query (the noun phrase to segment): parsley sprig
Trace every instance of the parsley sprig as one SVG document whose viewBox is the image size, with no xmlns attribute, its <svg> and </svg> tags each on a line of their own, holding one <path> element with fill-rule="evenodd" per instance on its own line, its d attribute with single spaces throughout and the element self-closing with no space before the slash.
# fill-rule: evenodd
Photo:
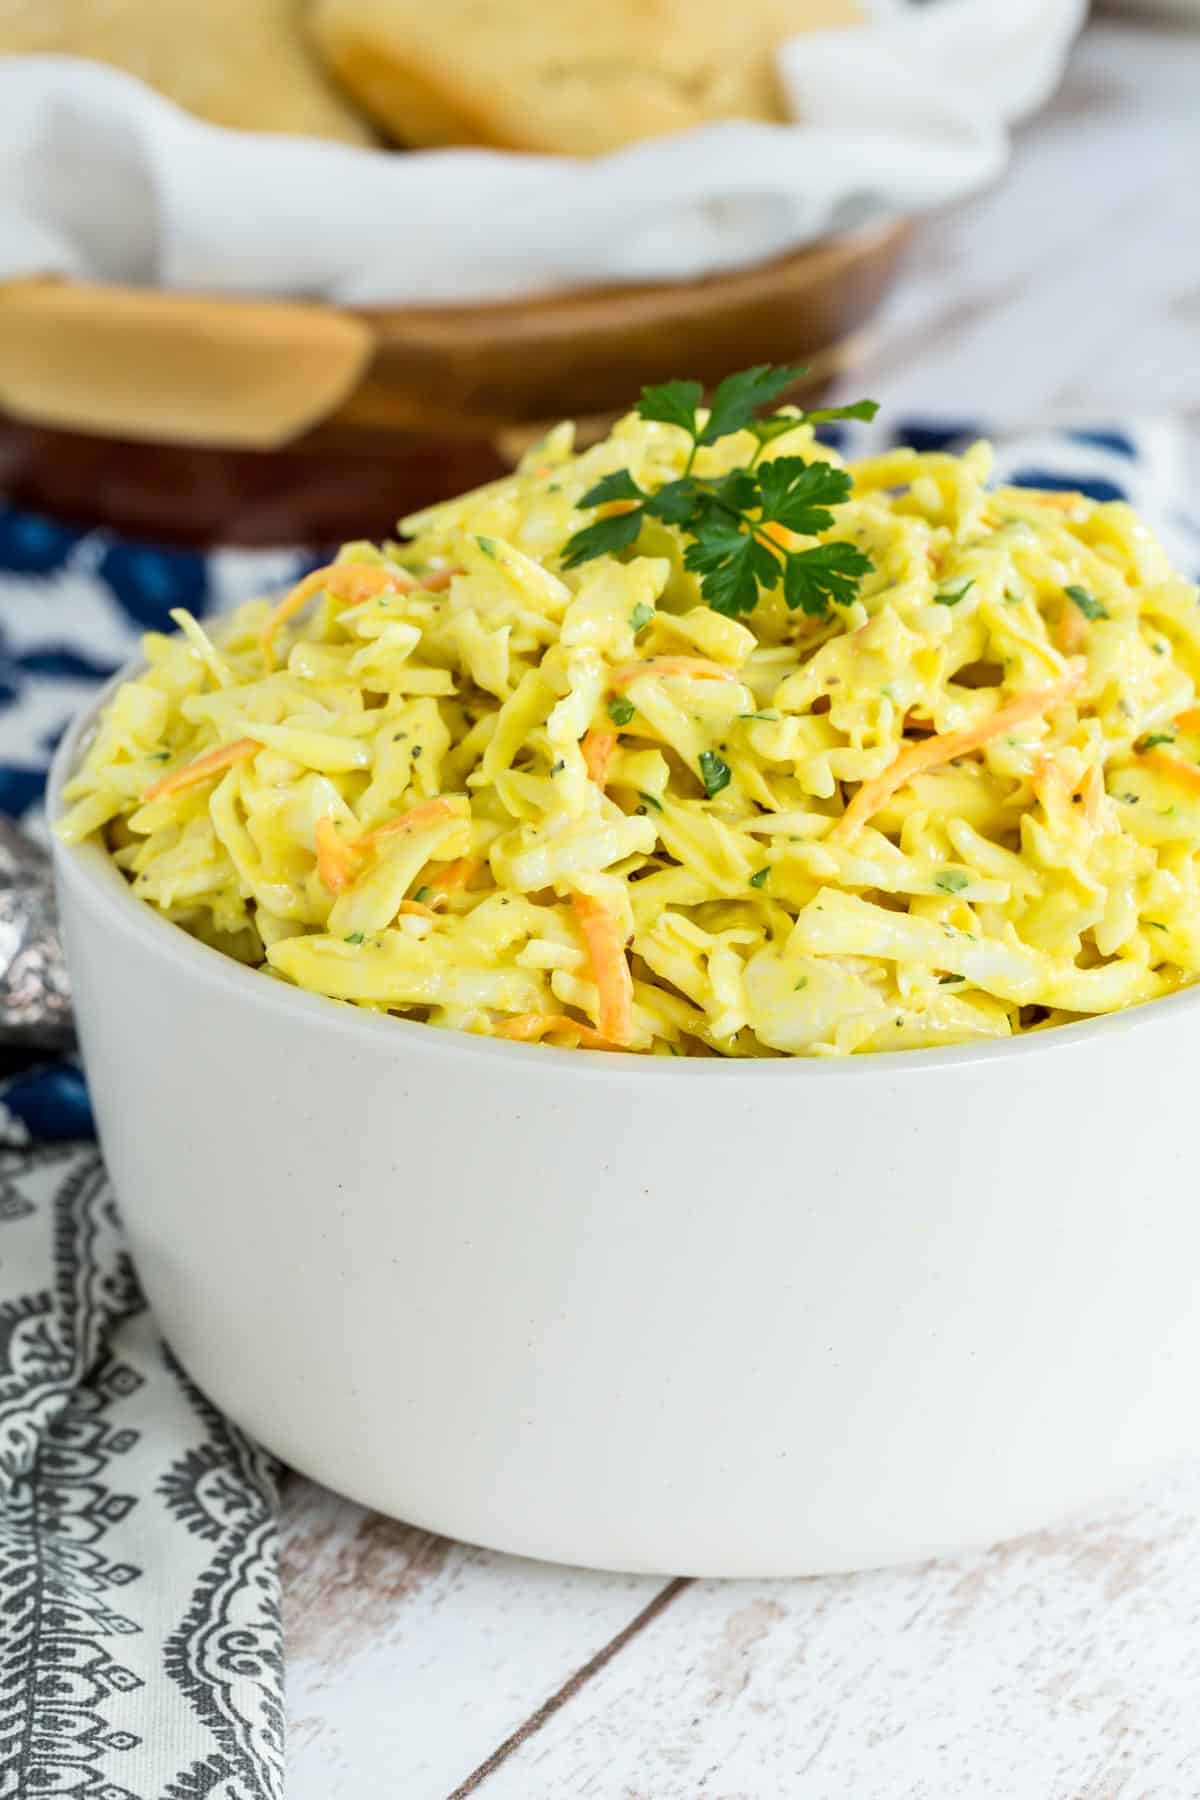
<svg viewBox="0 0 1200 1800">
<path fill-rule="evenodd" d="M 815 538 L 834 524 L 833 508 L 850 498 L 851 478 L 829 462 L 787 455 L 760 462 L 763 450 L 776 438 L 804 423 L 873 418 L 878 408 L 870 400 L 839 407 L 755 416 L 797 380 L 803 369 L 761 365 L 726 378 L 715 390 L 706 419 L 699 412 L 704 390 L 697 381 L 674 381 L 644 388 L 637 412 L 644 419 L 678 426 L 692 442 L 682 475 L 651 492 L 641 488 L 627 468 L 610 472 L 579 499 L 579 508 L 615 508 L 574 534 L 565 547 L 563 566 L 568 569 L 632 546 L 648 517 L 678 528 L 685 536 L 684 565 L 699 576 L 702 596 L 715 611 L 731 617 L 754 611 L 761 589 L 782 588 L 787 606 L 818 618 L 827 615 L 831 603 L 850 605 L 872 564 L 856 545 L 839 540 L 796 548 L 791 537 Z M 750 462 L 713 479 L 692 473 L 699 450 L 744 430 L 757 440 Z"/>
</svg>

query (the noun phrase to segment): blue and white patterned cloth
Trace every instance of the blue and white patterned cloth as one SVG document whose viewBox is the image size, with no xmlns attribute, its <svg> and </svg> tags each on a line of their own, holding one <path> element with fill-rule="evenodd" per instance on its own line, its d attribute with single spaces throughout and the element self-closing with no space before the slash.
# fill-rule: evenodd
<svg viewBox="0 0 1200 1800">
<path fill-rule="evenodd" d="M 0 1677 L 0 1800 L 71 1794 L 83 1800 L 280 1800 L 283 1782 L 283 1658 L 277 1563 L 277 1501 L 273 1463 L 193 1387 L 164 1344 L 138 1290 L 107 1175 L 93 1145 L 91 1116 L 79 1065 L 66 1059 L 11 1075 L 0 1092 L 0 1150 Z M 146 628 L 170 628 L 169 612 L 180 605 L 202 615 L 289 583 L 312 559 L 299 551 L 199 554 L 122 541 L 12 509 L 0 510 L 0 808 L 39 836 L 48 759 L 72 715 L 133 655 Z"/>
<path fill-rule="evenodd" d="M 223 549 L 209 554 L 118 538 L 109 532 L 76 528 L 33 513 L 0 505 L 0 810 L 40 837 L 44 834 L 43 799 L 48 763 L 66 726 L 99 687 L 134 656 L 145 630 L 172 630 L 170 611 L 181 606 L 200 616 L 222 611 L 257 595 L 289 586 L 313 561 L 312 553 L 294 549 L 252 551 Z M 0 1144 L 81 1139 L 94 1133 L 86 1089 L 77 1061 L 65 1058 L 25 1069 L 0 1083 Z"/>
</svg>

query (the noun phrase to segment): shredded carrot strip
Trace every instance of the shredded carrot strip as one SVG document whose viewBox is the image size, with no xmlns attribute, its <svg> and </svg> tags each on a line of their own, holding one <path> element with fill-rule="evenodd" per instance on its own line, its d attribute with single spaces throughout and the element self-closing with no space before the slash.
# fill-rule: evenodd
<svg viewBox="0 0 1200 1800">
<path fill-rule="evenodd" d="M 955 732 L 939 734 L 905 748 L 881 775 L 862 784 L 829 836 L 835 841 L 851 837 L 900 789 L 920 773 L 974 750 L 996 737 L 1037 716 L 1076 692 L 1087 671 L 1082 663 L 1055 684 L 1021 694 L 980 724 Z"/>
<path fill-rule="evenodd" d="M 1070 795 L 1066 783 L 1053 756 L 1043 752 L 1036 759 L 1032 773 L 1031 785 L 1047 812 L 1051 805 L 1065 805 Z"/>
<path fill-rule="evenodd" d="M 494 1027 L 494 1035 L 515 1041 L 530 1042 L 539 1041 L 553 1033 L 563 1032 L 573 1035 L 580 1046 L 600 1050 L 610 1050 L 617 1047 L 592 1028 L 565 1015 L 520 1014 L 513 1016 Z"/>
<path fill-rule="evenodd" d="M 1200 767 L 1189 764 L 1157 747 L 1134 759 L 1134 764 L 1151 769 L 1194 793 L 1200 793 Z"/>
<path fill-rule="evenodd" d="M 445 894 L 467 886 L 474 877 L 484 867 L 484 858 L 477 856 L 465 856 L 449 863 L 438 875 L 432 878 L 430 886 L 439 893 Z"/>
<path fill-rule="evenodd" d="M 664 676 L 676 675 L 704 679 L 731 681 L 737 679 L 737 671 L 708 659 L 684 655 L 673 655 L 647 659 L 630 663 L 612 671 L 610 675 L 610 687 L 617 691 L 639 676 L 645 674 Z"/>
<path fill-rule="evenodd" d="M 1086 636 L 1086 630 L 1083 615 L 1067 595 L 1064 599 L 1059 622 L 1058 638 L 1060 648 L 1067 654 L 1073 653 L 1080 648 Z"/>
<path fill-rule="evenodd" d="M 274 668 L 274 638 L 280 627 L 297 614 L 316 593 L 325 590 L 342 602 L 360 604 L 382 593 L 406 593 L 418 588 L 434 591 L 444 589 L 459 570 L 449 569 L 418 578 L 396 569 L 369 563 L 345 563 L 328 565 L 313 571 L 296 584 L 274 609 L 260 635 L 260 647 L 267 672 Z"/>
<path fill-rule="evenodd" d="M 347 563 L 323 566 L 303 577 L 275 607 L 262 630 L 259 641 L 265 667 L 269 672 L 275 668 L 274 639 L 279 629 L 300 611 L 315 594 L 325 589 L 341 601 L 363 602 L 375 594 L 391 591 L 405 591 L 414 585 L 411 579 L 375 564 Z"/>
<path fill-rule="evenodd" d="M 1186 733 L 1200 733 L 1200 706 L 1186 710 L 1178 715 L 1175 720 L 1175 724 Z"/>
<path fill-rule="evenodd" d="M 455 815 L 458 810 L 445 799 L 435 799 L 421 804 L 354 839 L 352 847 L 358 851 L 370 848 L 378 843 L 391 837 L 406 835 L 441 818 Z"/>
<path fill-rule="evenodd" d="M 631 1044 L 633 1028 L 633 983 L 624 945 L 624 937 L 616 920 L 606 907 L 592 896 L 576 892 L 570 897 L 583 934 L 597 984 L 599 999 L 598 1027 L 601 1035 L 620 1047 Z"/>
<path fill-rule="evenodd" d="M 262 745 L 252 738 L 244 738 L 201 755 L 183 768 L 161 778 L 146 789 L 141 797 L 144 803 L 173 792 L 177 792 L 207 780 L 210 776 L 233 765 L 261 749 Z"/>
<path fill-rule="evenodd" d="M 353 883 L 357 870 L 357 860 L 353 845 L 342 840 L 332 817 L 326 814 L 315 823 L 314 835 L 318 875 L 327 889 L 335 895 Z"/>
<path fill-rule="evenodd" d="M 606 783 L 609 767 L 618 742 L 616 733 L 599 729 L 592 729 L 587 732 L 581 741 L 581 750 L 590 779 L 602 790 Z"/>
</svg>

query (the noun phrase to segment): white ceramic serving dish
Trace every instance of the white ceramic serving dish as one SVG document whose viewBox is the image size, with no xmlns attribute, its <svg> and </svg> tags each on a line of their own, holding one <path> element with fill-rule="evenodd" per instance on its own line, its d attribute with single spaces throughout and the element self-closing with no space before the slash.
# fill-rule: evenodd
<svg viewBox="0 0 1200 1800">
<path fill-rule="evenodd" d="M 815 1574 L 923 1557 L 1020 1533 L 1125 1487 L 1151 1467 L 1200 1446 L 1200 1210 L 1191 1172 L 1200 991 L 1010 1044 L 821 1061 L 686 1062 L 502 1044 L 372 1015 L 285 987 L 208 950 L 134 898 L 100 848 L 56 850 L 61 903 L 84 1051 L 102 1139 L 146 1290 L 177 1355 L 214 1400 L 287 1462 L 362 1502 L 446 1534 L 533 1556 L 629 1570 L 726 1575 Z M 52 806 L 87 727 L 84 719 L 58 752 Z"/>
</svg>

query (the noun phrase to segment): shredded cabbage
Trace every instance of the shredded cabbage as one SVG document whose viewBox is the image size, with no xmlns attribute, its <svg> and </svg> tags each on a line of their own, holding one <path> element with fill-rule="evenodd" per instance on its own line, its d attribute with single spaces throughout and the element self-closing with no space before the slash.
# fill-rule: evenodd
<svg viewBox="0 0 1200 1800">
<path fill-rule="evenodd" d="M 351 546 L 279 608 L 258 600 L 208 630 L 181 613 L 179 634 L 145 639 L 146 670 L 116 692 L 68 789 L 67 841 L 100 833 L 138 896 L 210 944 L 301 989 L 473 1033 L 665 1054 L 850 1054 L 1007 1036 L 1167 994 L 1200 974 L 1200 606 L 1150 533 L 1126 505 L 987 485 L 991 451 L 980 443 L 962 457 L 899 451 L 857 464 L 835 534 L 862 547 L 874 566 L 855 602 L 822 620 L 788 612 L 777 592 L 737 621 L 704 605 L 673 527 L 650 523 L 630 551 L 563 572 L 562 548 L 582 520 L 576 502 L 606 472 L 626 466 L 649 489 L 681 474 L 688 442 L 677 428 L 629 417 L 604 442 L 576 455 L 570 426 L 557 427 L 512 476 L 406 520 L 407 543 Z M 756 446 L 735 436 L 700 454 L 702 474 L 743 463 Z M 811 430 L 798 425 L 765 453 L 812 456 Z"/>
</svg>

